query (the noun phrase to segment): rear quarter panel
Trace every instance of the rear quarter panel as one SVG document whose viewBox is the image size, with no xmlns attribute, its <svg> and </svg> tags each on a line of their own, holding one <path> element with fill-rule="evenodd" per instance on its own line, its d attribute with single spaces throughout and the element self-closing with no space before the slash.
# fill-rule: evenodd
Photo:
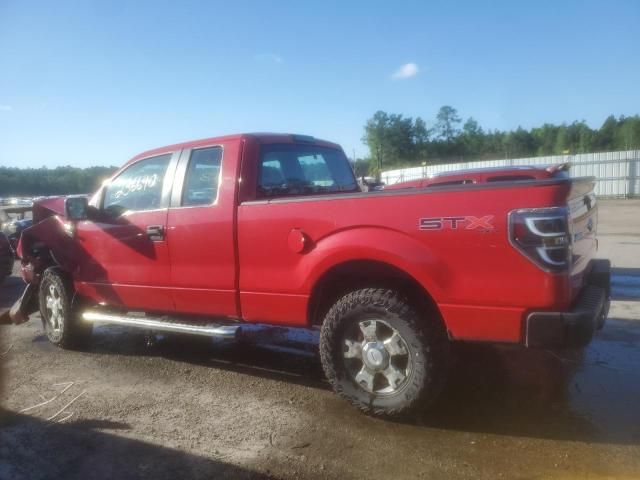
<svg viewBox="0 0 640 480">
<path fill-rule="evenodd" d="M 262 202 L 245 202 L 238 207 L 238 243 L 240 263 L 239 284 L 243 317 L 248 320 L 303 325 L 307 323 L 307 303 L 315 281 L 330 268 L 344 261 L 373 259 L 391 264 L 409 273 L 425 288 L 438 305 L 452 337 L 456 338 L 519 341 L 521 337 L 521 318 L 526 309 L 554 306 L 565 301 L 568 285 L 567 277 L 545 274 L 510 246 L 508 241 L 507 214 L 514 208 L 554 206 L 565 202 L 569 187 L 569 182 L 554 181 L 509 188 L 505 185 L 486 187 L 467 186 L 459 188 L 370 193 L 311 199 Z M 435 230 L 419 230 L 420 218 L 439 218 L 451 216 L 491 217 L 492 229 L 468 228 L 464 223 Z M 292 229 L 300 229 L 310 241 L 310 246 L 301 254 L 289 248 L 288 237 Z"/>
</svg>

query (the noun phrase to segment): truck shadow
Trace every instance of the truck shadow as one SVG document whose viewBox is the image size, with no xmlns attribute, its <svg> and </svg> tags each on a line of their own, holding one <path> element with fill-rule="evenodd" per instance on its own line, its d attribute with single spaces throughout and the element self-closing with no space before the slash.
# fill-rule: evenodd
<svg viewBox="0 0 640 480">
<path fill-rule="evenodd" d="M 92 338 L 91 351 L 102 354 L 147 355 L 156 356 L 172 360 L 210 368 L 215 368 L 232 372 L 326 390 L 332 389 L 325 379 L 317 353 L 314 349 L 294 350 L 271 344 L 260 344 L 228 341 L 214 342 L 209 338 L 178 334 L 149 336 L 140 331 L 112 326 L 96 328 Z"/>
<path fill-rule="evenodd" d="M 46 422 L 36 418 L 0 409 L 0 477 L 15 480 L 27 480 L 35 478 L 94 479 L 113 479 L 142 478 L 158 479 L 173 478 L 214 478 L 267 479 L 273 477 L 225 463 L 221 461 L 107 433 L 97 430 L 128 430 L 130 426 L 116 422 L 87 420 L 63 424 Z"/>
<path fill-rule="evenodd" d="M 552 352 L 534 351 L 477 345 L 461 345 L 457 348 L 450 379 L 444 393 L 432 408 L 418 413 L 410 422 L 427 427 L 469 432 L 575 441 L 598 441 L 617 443 L 627 443 L 628 432 L 610 431 L 603 437 L 597 437 L 598 431 L 586 416 L 576 413 L 572 404 L 572 392 L 576 367 L 581 364 L 582 360 L 564 360 Z"/>
<path fill-rule="evenodd" d="M 475 344 L 454 344 L 453 360 L 447 386 L 436 404 L 399 423 L 420 427 L 534 438 L 620 444 L 640 444 L 640 385 L 637 374 L 640 369 L 640 328 L 631 320 L 611 319 L 607 327 L 586 350 L 571 352 L 555 352 Z M 113 343 L 104 332 L 98 332 L 93 352 L 155 355 L 177 361 L 330 391 L 330 386 L 324 377 L 318 356 L 306 353 L 301 355 L 279 349 L 277 345 L 229 345 L 212 348 L 210 340 L 187 337 L 168 337 L 151 346 L 145 346 L 143 335 L 127 332 L 130 343 L 128 348 L 121 339 Z M 337 401 L 337 416 L 351 418 L 351 406 Z"/>
<path fill-rule="evenodd" d="M 640 388 L 638 373 L 640 366 L 640 329 L 637 321 L 609 318 L 606 329 L 597 333 L 593 342 L 583 350 L 558 352 L 478 345 L 458 345 L 450 380 L 443 395 L 434 407 L 418 414 L 412 423 L 424 426 L 471 432 L 597 443 L 640 444 Z"/>
</svg>

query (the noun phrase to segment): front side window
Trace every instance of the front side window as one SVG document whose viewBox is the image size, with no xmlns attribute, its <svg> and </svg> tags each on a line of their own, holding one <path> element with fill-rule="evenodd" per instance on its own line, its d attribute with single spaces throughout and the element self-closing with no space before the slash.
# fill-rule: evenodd
<svg viewBox="0 0 640 480">
<path fill-rule="evenodd" d="M 211 205 L 216 202 L 220 177 L 222 154 L 222 147 L 212 147 L 192 151 L 186 173 L 181 206 Z"/>
<path fill-rule="evenodd" d="M 163 182 L 172 154 L 167 154 L 138 161 L 126 169 L 119 175 L 106 187 L 103 206 L 104 211 L 113 217 L 117 217 L 128 211 L 141 211 L 157 209 L 161 207 Z"/>
<path fill-rule="evenodd" d="M 353 172 L 342 150 L 312 145 L 288 144 L 268 144 L 261 147 L 259 170 L 258 193 L 261 198 L 270 197 L 359 191 Z"/>
</svg>

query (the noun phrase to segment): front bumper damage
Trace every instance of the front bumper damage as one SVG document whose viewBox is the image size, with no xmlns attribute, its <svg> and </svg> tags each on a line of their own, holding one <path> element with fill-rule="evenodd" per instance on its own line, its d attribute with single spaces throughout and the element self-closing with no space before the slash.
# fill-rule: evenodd
<svg viewBox="0 0 640 480">
<path fill-rule="evenodd" d="M 525 343 L 527 347 L 550 348 L 579 348 L 585 346 L 592 340 L 594 332 L 603 328 L 610 307 L 610 274 L 611 266 L 609 260 L 596 260 L 586 283 L 570 311 L 566 312 L 531 312 L 526 319 Z"/>
</svg>

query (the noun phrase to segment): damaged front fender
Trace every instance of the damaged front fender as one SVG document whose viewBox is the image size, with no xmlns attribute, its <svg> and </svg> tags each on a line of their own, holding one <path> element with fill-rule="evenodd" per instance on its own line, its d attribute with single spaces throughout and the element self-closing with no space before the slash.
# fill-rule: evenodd
<svg viewBox="0 0 640 480">
<path fill-rule="evenodd" d="M 36 277 L 47 267 L 54 264 L 60 267 L 66 272 L 73 273 L 77 267 L 78 258 L 77 247 L 74 236 L 75 230 L 75 222 L 65 217 L 65 197 L 48 197 L 35 200 L 33 206 L 33 225 L 23 231 L 18 245 L 17 252 L 22 261 L 23 265 L 32 264 L 35 269 L 34 273 Z M 25 281 L 30 283 L 34 280 L 25 277 Z"/>
<path fill-rule="evenodd" d="M 66 219 L 64 215 L 64 197 L 49 197 L 34 201 L 33 210 L 33 225 L 22 232 L 16 251 L 22 263 L 21 270 L 23 279 L 27 284 L 23 293 L 10 309 L 0 315 L 0 324 L 20 324 L 26 322 L 30 314 L 35 312 L 39 309 L 38 292 L 41 274 L 48 268 L 54 265 L 71 274 L 76 271 L 78 264 L 77 246 L 74 237 L 74 224 Z"/>
</svg>

